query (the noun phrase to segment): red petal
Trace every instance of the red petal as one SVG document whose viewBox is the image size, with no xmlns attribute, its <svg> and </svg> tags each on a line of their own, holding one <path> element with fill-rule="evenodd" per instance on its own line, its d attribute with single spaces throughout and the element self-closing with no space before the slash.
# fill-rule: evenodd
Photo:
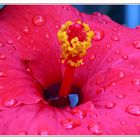
<svg viewBox="0 0 140 140">
<path fill-rule="evenodd" d="M 3 11 L 0 12 L 0 22 L 1 42 L 7 43 L 1 49 L 1 58 L 2 60 L 5 54 L 7 59 L 0 62 L 1 68 L 0 73 L 0 77 L 2 80 L 1 87 L 1 93 L 0 105 L 4 104 L 8 106 L 7 104 L 17 105 L 21 103 L 34 103 L 38 101 L 42 98 L 41 91 L 37 89 L 37 85 L 34 82 L 34 78 L 41 83 L 43 87 L 45 87 L 52 83 L 56 82 L 61 80 L 61 64 L 59 60 L 60 55 L 59 54 L 60 50 L 57 39 L 57 31 L 59 26 L 70 18 L 73 19 L 77 19 L 78 15 L 77 11 L 71 7 L 67 6 L 6 6 Z M 3 75 L 7 75 L 8 72 L 7 78 L 1 78 Z M 14 54 L 9 54 L 13 51 L 14 49 Z M 64 18 L 57 18 L 61 16 Z M 75 12 L 75 15 L 72 13 Z M 30 74 L 28 73 L 30 70 Z"/>
<path fill-rule="evenodd" d="M 100 119 L 99 121 L 98 115 L 94 106 L 91 102 L 89 102 L 74 109 L 75 110 L 67 109 L 63 110 L 59 110 L 41 102 L 33 105 L 21 105 L 13 109 L 9 109 L 5 111 L 1 111 L 0 114 L 1 118 L 0 119 L 0 134 L 17 135 L 15 134 L 24 135 L 61 135 L 80 135 L 78 134 L 84 135 L 86 134 L 99 135 L 104 133 L 102 128 L 100 124 Z M 76 110 L 78 111 L 73 111 Z"/>
<path fill-rule="evenodd" d="M 105 33 L 102 39 L 93 41 L 93 46 L 90 51 L 87 57 L 88 62 L 84 65 L 87 70 L 89 79 L 85 87 L 84 98 L 85 102 L 92 99 L 92 101 L 99 112 L 102 122 L 102 124 L 106 130 L 106 134 L 140 134 L 139 128 L 140 114 L 140 96 L 139 92 L 140 88 L 140 76 L 139 78 L 140 73 L 139 69 L 140 67 L 139 58 L 140 60 L 139 51 L 139 38 L 140 34 L 139 29 L 129 29 L 123 26 L 117 24 L 107 17 L 103 15 L 99 14 L 95 14 L 90 17 L 88 16 L 84 16 L 85 21 L 91 19 L 92 19 L 91 25 L 94 30 L 101 31 Z M 93 61 L 90 60 L 90 56 L 95 55 Z"/>
<path fill-rule="evenodd" d="M 5 43 L 3 47 L 0 47 L 0 109 L 17 106 L 18 105 L 22 103 L 24 103 L 31 104 L 39 101 L 41 96 L 41 92 L 38 85 L 35 83 L 35 79 L 32 77 L 31 73 L 27 72 L 28 68 L 28 66 L 23 63 L 18 55 L 15 50 L 14 46 L 8 45 L 8 43 Z"/>
<path fill-rule="evenodd" d="M 17 51 L 22 59 L 28 59 L 29 61 L 29 65 L 33 72 L 34 77 L 45 87 L 47 85 L 61 80 L 61 63 L 59 62 L 60 52 L 60 47 L 58 43 L 57 36 L 57 32 L 61 25 L 67 21 L 68 20 L 75 20 L 79 19 L 79 13 L 73 8 L 69 6 L 53 6 L 48 5 L 42 6 L 44 5 L 37 6 L 33 5 L 35 6 L 8 6 L 4 9 L 0 15 L 1 24 L 0 22 L 1 29 L 0 30 L 4 37 L 8 40 L 13 40 L 15 48 L 17 49 Z"/>
</svg>

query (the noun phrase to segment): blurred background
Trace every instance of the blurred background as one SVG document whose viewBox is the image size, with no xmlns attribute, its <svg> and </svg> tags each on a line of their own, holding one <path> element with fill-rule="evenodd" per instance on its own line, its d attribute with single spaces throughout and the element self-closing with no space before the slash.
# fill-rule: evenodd
<svg viewBox="0 0 140 140">
<path fill-rule="evenodd" d="M 140 25 L 140 5 L 136 5 L 132 4 L 134 5 L 72 5 L 80 11 L 83 12 L 90 14 L 97 11 L 103 14 L 105 14 L 109 16 L 110 18 L 119 23 L 129 27 L 131 28 L 135 28 L 136 26 Z M 0 5 L 0 9 L 4 7 L 4 5 Z"/>
<path fill-rule="evenodd" d="M 89 14 L 96 11 L 100 12 L 100 13 L 108 15 L 110 18 L 119 23 L 127 26 L 131 28 L 135 28 L 136 26 L 140 25 L 140 5 L 72 5 L 75 7 L 80 11 L 84 12 Z"/>
</svg>

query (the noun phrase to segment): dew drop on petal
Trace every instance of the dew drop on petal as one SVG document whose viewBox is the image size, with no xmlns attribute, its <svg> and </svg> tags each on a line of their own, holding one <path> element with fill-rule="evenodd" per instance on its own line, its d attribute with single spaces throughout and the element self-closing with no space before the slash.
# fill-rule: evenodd
<svg viewBox="0 0 140 140">
<path fill-rule="evenodd" d="M 118 78 L 119 77 L 121 79 L 122 79 L 126 76 L 125 75 L 123 72 L 119 72 Z"/>
<path fill-rule="evenodd" d="M 0 71 L 0 77 L 4 78 L 8 76 L 8 73 L 6 72 Z"/>
<path fill-rule="evenodd" d="M 49 117 L 50 119 L 54 119 L 56 117 L 52 114 L 50 114 Z"/>
<path fill-rule="evenodd" d="M 34 25 L 39 26 L 41 26 L 45 24 L 46 23 L 46 19 L 45 16 L 37 15 L 35 16 L 34 16 L 32 20 L 34 24 Z"/>
<path fill-rule="evenodd" d="M 59 15 L 62 13 L 58 10 L 57 14 L 58 12 L 58 16 Z"/>
<path fill-rule="evenodd" d="M 23 32 L 27 34 L 29 33 L 29 29 L 28 26 L 23 26 L 22 29 Z"/>
<path fill-rule="evenodd" d="M 10 45 L 14 44 L 13 43 L 13 40 L 9 40 L 6 42 Z"/>
<path fill-rule="evenodd" d="M 96 83 L 97 85 L 101 84 L 104 80 L 104 77 L 103 76 L 99 76 L 101 77 L 97 78 Z"/>
<path fill-rule="evenodd" d="M 105 90 L 106 89 L 102 87 L 98 89 L 97 88 L 96 94 L 99 95 L 104 94 Z"/>
<path fill-rule="evenodd" d="M 111 35 L 111 39 L 114 41 L 119 41 L 119 37 L 113 35 L 112 37 Z"/>
<path fill-rule="evenodd" d="M 80 109 L 76 109 L 76 108 L 72 110 L 71 109 L 71 113 L 72 115 L 77 117 L 81 119 L 86 117 L 86 111 Z"/>
<path fill-rule="evenodd" d="M 45 37 L 47 40 L 49 37 L 49 36 L 46 32 Z"/>
<path fill-rule="evenodd" d="M 35 29 L 35 32 L 38 33 L 39 31 L 39 29 Z"/>
<path fill-rule="evenodd" d="M 139 49 L 140 49 L 140 40 L 135 40 L 133 43 L 134 48 Z"/>
<path fill-rule="evenodd" d="M 117 28 L 113 28 L 113 31 L 116 32 L 119 30 Z"/>
<path fill-rule="evenodd" d="M 6 107 L 10 107 L 14 106 L 17 102 L 15 99 L 5 98 L 3 101 L 3 105 Z"/>
<path fill-rule="evenodd" d="M 80 121 L 72 119 L 67 119 L 60 122 L 60 124 L 64 127 L 62 128 L 68 129 L 72 129 L 76 127 L 79 127 L 80 125 Z"/>
<path fill-rule="evenodd" d="M 5 60 L 6 59 L 6 55 L 4 54 L 0 54 L 0 60 Z"/>
<path fill-rule="evenodd" d="M 125 98 L 124 97 L 124 95 L 122 94 L 120 94 L 116 96 L 116 98 L 121 99 Z"/>
<path fill-rule="evenodd" d="M 95 58 L 96 58 L 94 54 L 93 53 L 90 57 L 90 60 L 95 60 Z"/>
<path fill-rule="evenodd" d="M 132 81 L 133 85 L 135 85 L 139 86 L 140 84 L 140 79 L 133 79 Z"/>
<path fill-rule="evenodd" d="M 115 86 L 116 84 L 116 82 L 113 82 L 109 85 L 111 86 Z"/>
<path fill-rule="evenodd" d="M 97 135 L 101 135 L 103 132 L 102 128 L 101 130 L 100 128 L 97 124 L 93 123 L 91 123 L 88 125 L 88 129 L 92 134 Z"/>
<path fill-rule="evenodd" d="M 126 112 L 132 115 L 139 116 L 140 116 L 140 105 L 137 105 L 133 104 L 135 105 L 131 105 L 126 108 Z"/>
<path fill-rule="evenodd" d="M 115 107 L 116 103 L 112 102 L 113 101 L 108 101 L 105 106 L 107 109 L 111 109 Z"/>
<path fill-rule="evenodd" d="M 121 51 L 120 50 L 116 50 L 115 52 L 116 54 L 120 54 Z"/>
<path fill-rule="evenodd" d="M 4 89 L 3 88 L 2 84 L 1 86 L 0 84 L 0 90 Z"/>
<path fill-rule="evenodd" d="M 40 129 L 38 132 L 39 135 L 48 135 L 48 131 L 45 129 Z"/>
<path fill-rule="evenodd" d="M 106 48 L 110 49 L 112 47 L 109 43 L 108 45 L 107 43 Z"/>
<path fill-rule="evenodd" d="M 104 36 L 104 32 L 102 31 L 94 31 L 94 35 L 93 40 L 96 41 L 100 41 Z"/>
<path fill-rule="evenodd" d="M 107 58 L 107 62 L 112 62 L 112 58 Z"/>
<path fill-rule="evenodd" d="M 125 121 L 121 121 L 120 124 L 123 125 L 127 125 L 127 122 Z"/>
<path fill-rule="evenodd" d="M 126 55 L 122 55 L 122 59 L 125 60 L 129 59 L 128 58 L 128 55 L 124 54 Z"/>
<path fill-rule="evenodd" d="M 21 39 L 21 35 L 18 35 L 17 38 L 17 40 L 20 40 Z"/>
<path fill-rule="evenodd" d="M 108 23 L 107 20 L 106 20 L 103 18 L 99 18 L 98 21 L 99 23 L 106 24 Z"/>
<path fill-rule="evenodd" d="M 0 42 L 0 47 L 4 47 L 5 44 L 2 42 Z"/>
<path fill-rule="evenodd" d="M 94 12 L 93 14 L 99 17 L 103 15 L 102 14 L 98 12 Z"/>
</svg>

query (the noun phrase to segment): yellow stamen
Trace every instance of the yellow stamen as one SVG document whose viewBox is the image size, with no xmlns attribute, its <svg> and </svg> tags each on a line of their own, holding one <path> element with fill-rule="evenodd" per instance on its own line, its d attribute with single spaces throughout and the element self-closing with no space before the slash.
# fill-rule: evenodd
<svg viewBox="0 0 140 140">
<path fill-rule="evenodd" d="M 70 66 L 74 67 L 78 67 L 83 64 L 83 60 L 82 57 L 86 55 L 87 51 L 88 48 L 91 47 L 91 42 L 93 38 L 94 34 L 94 32 L 89 29 L 91 28 L 87 25 L 89 24 L 83 23 L 79 20 L 78 22 L 77 20 L 77 23 L 83 25 L 85 33 L 86 33 L 86 37 L 84 41 L 79 41 L 78 37 L 77 36 L 72 38 L 69 42 L 68 37 L 69 39 L 67 32 L 68 28 L 74 23 L 72 21 L 68 21 L 64 24 L 61 27 L 57 34 L 58 38 L 59 42 L 60 40 L 62 52 L 61 54 L 61 57 L 62 61 L 61 61 L 63 64 L 66 59 L 67 61 L 67 62 Z M 76 60 L 74 61 L 73 57 L 76 57 Z"/>
</svg>

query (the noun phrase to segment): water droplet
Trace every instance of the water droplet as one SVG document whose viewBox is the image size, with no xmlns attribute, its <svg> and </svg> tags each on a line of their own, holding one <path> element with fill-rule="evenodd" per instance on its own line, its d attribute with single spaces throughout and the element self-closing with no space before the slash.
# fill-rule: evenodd
<svg viewBox="0 0 140 140">
<path fill-rule="evenodd" d="M 11 48 L 9 52 L 10 52 L 11 55 L 13 52 L 13 50 Z"/>
<path fill-rule="evenodd" d="M 105 90 L 105 88 L 99 88 L 98 90 L 97 88 L 96 94 L 99 95 L 104 94 Z"/>
<path fill-rule="evenodd" d="M 120 54 L 121 51 L 120 50 L 116 50 L 115 52 L 116 54 Z"/>
<path fill-rule="evenodd" d="M 115 97 L 119 99 L 125 98 L 124 97 L 124 95 L 122 94 L 120 94 Z"/>
<path fill-rule="evenodd" d="M 0 42 L 0 47 L 4 47 L 4 43 L 2 42 Z"/>
<path fill-rule="evenodd" d="M 38 33 L 39 31 L 39 29 L 35 29 L 35 32 Z"/>
<path fill-rule="evenodd" d="M 101 84 L 104 80 L 104 76 L 100 76 L 96 81 L 97 86 L 98 85 Z"/>
<path fill-rule="evenodd" d="M 122 55 L 122 59 L 125 60 L 129 59 L 128 58 L 128 55 L 124 54 L 126 55 Z"/>
<path fill-rule="evenodd" d="M 93 14 L 100 17 L 101 15 L 102 17 L 102 14 L 98 12 L 94 12 Z"/>
<path fill-rule="evenodd" d="M 60 13 L 59 9 L 57 13 L 60 15 L 61 11 Z"/>
<path fill-rule="evenodd" d="M 115 107 L 116 103 L 112 102 L 113 101 L 108 101 L 105 106 L 107 109 L 111 109 Z"/>
<path fill-rule="evenodd" d="M 109 23 L 103 18 L 99 18 L 98 21 L 100 23 L 105 24 Z"/>
<path fill-rule="evenodd" d="M 140 127 L 140 123 L 137 123 L 136 126 L 139 127 Z"/>
<path fill-rule="evenodd" d="M 18 35 L 17 38 L 17 40 L 20 40 L 21 39 L 21 35 Z"/>
<path fill-rule="evenodd" d="M 140 49 L 140 40 L 135 40 L 133 43 L 134 48 L 139 49 Z"/>
<path fill-rule="evenodd" d="M 50 119 L 54 119 L 56 117 L 52 114 L 50 114 L 49 117 Z"/>
<path fill-rule="evenodd" d="M 29 29 L 28 26 L 23 26 L 22 29 L 23 32 L 27 34 L 29 33 Z"/>
<path fill-rule="evenodd" d="M 104 36 L 104 32 L 102 31 L 94 31 L 94 35 L 95 33 L 93 40 L 96 41 L 100 41 Z"/>
<path fill-rule="evenodd" d="M 6 42 L 10 45 L 14 44 L 13 43 L 13 40 L 9 40 Z"/>
<path fill-rule="evenodd" d="M 57 29 L 60 27 L 57 25 L 54 27 Z"/>
<path fill-rule="evenodd" d="M 115 86 L 117 84 L 114 82 L 112 82 L 110 86 Z"/>
<path fill-rule="evenodd" d="M 62 126 L 66 129 L 72 129 L 76 127 L 79 127 L 80 125 L 80 121 L 72 119 L 67 119 L 65 120 L 64 120 L 60 122 Z"/>
<path fill-rule="evenodd" d="M 49 36 L 46 32 L 45 37 L 47 40 L 49 37 Z"/>
<path fill-rule="evenodd" d="M 97 135 L 101 135 L 103 132 L 102 128 L 101 130 L 100 128 L 97 124 L 93 123 L 91 123 L 88 125 L 88 129 L 92 134 Z"/>
<path fill-rule="evenodd" d="M 8 76 L 8 73 L 0 71 L 0 77 L 4 78 Z"/>
<path fill-rule="evenodd" d="M 76 108 L 72 110 L 71 109 L 71 114 L 79 118 L 81 118 L 81 119 L 86 117 L 86 111 L 80 109 L 76 109 Z"/>
<path fill-rule="evenodd" d="M 45 16 L 37 15 L 35 16 L 34 16 L 32 20 L 34 24 L 34 25 L 39 26 L 41 26 L 45 24 L 46 23 L 46 19 Z"/>
<path fill-rule="evenodd" d="M 132 115 L 140 116 L 140 105 L 131 105 L 126 108 L 126 112 Z"/>
<path fill-rule="evenodd" d="M 93 54 L 90 56 L 90 60 L 95 60 L 95 55 Z"/>
<path fill-rule="evenodd" d="M 116 32 L 119 30 L 117 28 L 113 28 L 113 31 Z"/>
<path fill-rule="evenodd" d="M 106 117 L 110 116 L 110 114 L 108 111 L 106 114 L 105 112 L 105 116 L 108 116 Z"/>
<path fill-rule="evenodd" d="M 133 79 L 132 81 L 133 85 L 135 85 L 139 86 L 140 84 L 140 79 Z"/>
<path fill-rule="evenodd" d="M 119 41 L 119 37 L 112 35 L 111 38 L 113 41 Z"/>
<path fill-rule="evenodd" d="M 63 6 L 64 11 L 65 10 L 68 10 L 68 7 Z"/>
<path fill-rule="evenodd" d="M 45 129 L 40 129 L 38 132 L 39 135 L 48 135 L 48 131 Z"/>
<path fill-rule="evenodd" d="M 15 99 L 11 99 L 7 98 L 5 100 L 4 98 L 3 105 L 6 107 L 11 107 L 15 105 L 17 103 Z"/>
<path fill-rule="evenodd" d="M 6 55 L 4 54 L 0 54 L 0 60 L 5 60 L 6 59 Z"/>
<path fill-rule="evenodd" d="M 28 67 L 27 69 L 26 67 L 26 71 L 30 73 L 31 71 L 32 70 Z"/>
<path fill-rule="evenodd" d="M 1 86 L 0 84 L 0 90 L 4 89 L 3 88 L 2 84 Z"/>
<path fill-rule="evenodd" d="M 118 78 L 119 77 L 121 79 L 125 77 L 125 74 L 123 72 L 119 72 Z"/>
<path fill-rule="evenodd" d="M 127 122 L 125 121 L 121 121 L 120 124 L 123 125 L 127 125 Z"/>
<path fill-rule="evenodd" d="M 108 45 L 107 43 L 106 48 L 110 49 L 112 47 L 109 43 Z"/>
<path fill-rule="evenodd" d="M 112 58 L 107 58 L 107 62 L 112 62 Z"/>
</svg>

